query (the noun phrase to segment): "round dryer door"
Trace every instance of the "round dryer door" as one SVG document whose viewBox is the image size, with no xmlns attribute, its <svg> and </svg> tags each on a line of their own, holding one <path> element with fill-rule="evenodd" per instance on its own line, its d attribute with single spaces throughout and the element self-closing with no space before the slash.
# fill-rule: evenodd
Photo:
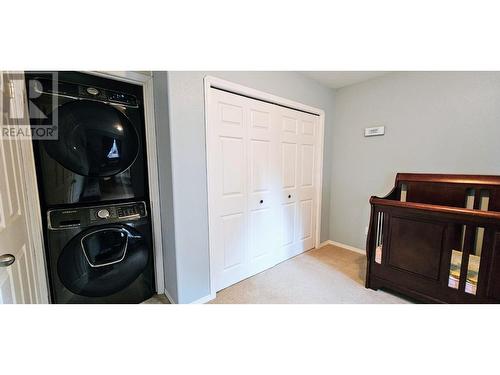
<svg viewBox="0 0 500 375">
<path fill-rule="evenodd" d="M 143 271 L 147 266 L 149 254 L 147 245 L 140 233 L 129 226 L 112 224 L 83 231 L 69 242 L 62 251 L 58 260 L 57 269 L 59 277 L 63 285 L 73 293 L 88 297 L 101 297 L 108 296 L 122 290 L 131 284 Z"/>
<path fill-rule="evenodd" d="M 80 100 L 67 103 L 57 108 L 50 116 L 47 123 L 58 123 L 58 140 L 42 141 L 43 145 L 48 154 L 65 168 L 79 175 L 93 177 L 106 177 L 118 174 L 129 168 L 136 158 L 139 150 L 139 137 L 134 127 L 125 115 L 110 105 L 95 101 L 85 100 Z"/>
</svg>

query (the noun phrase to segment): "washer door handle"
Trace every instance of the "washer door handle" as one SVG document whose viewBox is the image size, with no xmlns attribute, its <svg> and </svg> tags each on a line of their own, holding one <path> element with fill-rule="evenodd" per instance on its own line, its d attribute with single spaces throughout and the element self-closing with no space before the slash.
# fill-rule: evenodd
<svg viewBox="0 0 500 375">
<path fill-rule="evenodd" d="M 122 262 L 125 258 L 127 253 L 129 238 L 130 234 L 129 231 L 124 228 L 104 228 L 102 229 L 98 229 L 91 232 L 82 237 L 80 241 L 81 248 L 85 257 L 85 258 L 89 265 L 93 268 L 97 268 L 111 265 Z M 103 231 L 115 231 L 121 234 L 125 239 L 125 241 L 121 249 L 122 253 L 120 258 L 112 261 L 101 263 L 96 263 L 92 262 L 87 253 L 85 246 L 85 239 L 97 233 Z M 136 236 L 132 237 L 136 239 Z"/>
</svg>

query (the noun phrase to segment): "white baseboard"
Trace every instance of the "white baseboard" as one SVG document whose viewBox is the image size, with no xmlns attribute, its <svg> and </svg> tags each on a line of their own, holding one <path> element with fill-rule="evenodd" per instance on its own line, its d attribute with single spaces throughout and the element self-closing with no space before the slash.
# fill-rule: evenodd
<svg viewBox="0 0 500 375">
<path fill-rule="evenodd" d="M 319 247 L 322 247 L 327 245 L 331 245 L 339 247 L 361 254 L 366 255 L 366 251 L 362 249 L 361 249 L 348 245 L 338 242 L 332 240 L 328 240 L 323 242 L 322 242 Z"/>
<path fill-rule="evenodd" d="M 166 289 L 165 289 L 163 293 L 169 301 L 172 304 L 176 304 L 176 302 L 174 300 L 169 294 Z"/>
<path fill-rule="evenodd" d="M 210 294 L 206 296 L 192 302 L 189 304 L 203 304 L 212 300 L 216 298 L 216 295 L 214 295 Z"/>
<path fill-rule="evenodd" d="M 214 295 L 212 296 L 211 294 L 206 296 L 192 302 L 189 304 L 203 304 L 214 299 L 215 299 L 216 296 Z M 174 300 L 168 293 L 165 289 L 164 294 L 171 304 L 177 304 Z"/>
</svg>

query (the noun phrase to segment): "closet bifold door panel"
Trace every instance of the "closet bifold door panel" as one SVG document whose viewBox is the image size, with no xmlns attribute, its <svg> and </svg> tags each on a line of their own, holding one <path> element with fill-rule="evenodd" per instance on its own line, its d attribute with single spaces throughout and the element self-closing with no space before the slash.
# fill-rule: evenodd
<svg viewBox="0 0 500 375">
<path fill-rule="evenodd" d="M 315 242 L 316 192 L 316 172 L 315 157 L 318 121 L 316 116 L 285 108 L 266 102 L 211 88 L 209 99 L 207 136 L 208 148 L 208 178 L 212 271 L 214 286 L 217 291 L 271 267 L 275 264 L 314 247 Z"/>
<path fill-rule="evenodd" d="M 212 156 L 212 168 L 208 172 L 209 186 L 214 189 L 210 193 L 212 199 L 211 212 L 212 238 L 214 262 L 214 274 L 216 289 L 220 290 L 245 278 L 275 265 L 278 240 L 276 233 L 276 226 L 279 221 L 277 183 L 273 180 L 276 178 L 278 157 L 276 147 L 278 140 L 278 131 L 272 126 L 274 115 L 273 105 L 214 89 L 211 94 L 210 117 L 212 133 L 206 136 L 210 137 Z"/>
<path fill-rule="evenodd" d="M 280 261 L 285 260 L 302 252 L 314 247 L 315 219 L 316 215 L 315 152 L 318 125 L 316 116 L 282 107 L 276 107 L 279 118 L 278 126 L 280 130 L 280 164 L 282 177 L 280 191 L 281 217 L 282 226 L 281 231 L 281 244 L 278 256 Z"/>
<path fill-rule="evenodd" d="M 246 277 L 251 276 L 273 266 L 276 260 L 276 250 L 278 246 L 278 239 L 275 226 L 280 221 L 278 208 L 279 204 L 277 184 L 275 180 L 278 176 L 278 156 L 277 152 L 278 134 L 277 129 L 273 125 L 276 121 L 276 115 L 273 105 L 256 100 L 245 98 L 247 112 L 247 131 L 248 137 L 247 144 L 248 150 L 247 173 L 247 180 L 248 234 L 247 254 L 248 270 Z"/>
</svg>

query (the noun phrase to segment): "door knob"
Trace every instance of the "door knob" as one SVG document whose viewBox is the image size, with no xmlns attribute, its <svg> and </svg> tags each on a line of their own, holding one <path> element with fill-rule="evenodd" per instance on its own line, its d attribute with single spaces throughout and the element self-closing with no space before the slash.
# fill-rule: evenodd
<svg viewBox="0 0 500 375">
<path fill-rule="evenodd" d="M 11 265 L 15 262 L 15 256 L 11 254 L 2 254 L 4 255 L 0 255 L 0 267 L 7 267 Z"/>
<path fill-rule="evenodd" d="M 289 193 L 288 198 L 291 198 L 291 195 Z"/>
<path fill-rule="evenodd" d="M 262 200 L 260 200 L 260 204 L 261 204 L 265 201 Z"/>
</svg>

